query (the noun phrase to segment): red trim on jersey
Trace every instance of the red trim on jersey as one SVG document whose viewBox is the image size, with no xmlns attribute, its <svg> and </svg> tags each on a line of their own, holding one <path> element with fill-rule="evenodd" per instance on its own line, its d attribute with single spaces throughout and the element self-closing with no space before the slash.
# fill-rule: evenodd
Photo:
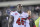
<svg viewBox="0 0 40 27">
<path fill-rule="evenodd" d="M 14 14 L 17 15 L 17 13 Z"/>
<path fill-rule="evenodd" d="M 37 26 L 32 26 L 35 27 Z"/>
<path fill-rule="evenodd" d="M 10 12 L 14 12 L 16 11 L 12 11 Z"/>
<path fill-rule="evenodd" d="M 28 17 L 29 20 L 31 17 Z"/>
</svg>

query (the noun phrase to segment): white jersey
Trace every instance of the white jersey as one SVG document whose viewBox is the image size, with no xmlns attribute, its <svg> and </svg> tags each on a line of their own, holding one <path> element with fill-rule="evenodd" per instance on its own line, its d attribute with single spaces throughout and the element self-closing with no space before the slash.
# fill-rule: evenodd
<svg viewBox="0 0 40 27">
<path fill-rule="evenodd" d="M 40 27 L 40 19 L 39 21 L 39 27 Z"/>
<path fill-rule="evenodd" d="M 22 22 L 21 19 L 20 21 L 17 19 L 20 19 L 24 18 L 24 19 L 28 17 L 28 13 L 22 12 L 22 14 L 21 14 L 16 11 L 15 12 L 11 12 L 10 15 L 12 15 L 14 18 L 13 27 L 26 27 L 24 25 L 26 24 L 23 23 L 19 23 Z M 28 24 L 27 27 L 29 26 L 29 23 L 27 23 L 28 22 L 30 21 L 28 19 L 27 22 L 25 23 Z M 17 22 L 18 20 L 19 22 Z M 23 21 L 23 22 L 24 22 L 25 21 Z"/>
</svg>

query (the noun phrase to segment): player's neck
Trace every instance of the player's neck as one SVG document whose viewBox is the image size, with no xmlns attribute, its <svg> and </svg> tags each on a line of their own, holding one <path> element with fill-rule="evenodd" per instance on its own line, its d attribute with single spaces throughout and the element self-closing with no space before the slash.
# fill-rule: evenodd
<svg viewBox="0 0 40 27">
<path fill-rule="evenodd" d="M 23 11 L 19 11 L 17 12 L 21 14 L 22 12 Z"/>
</svg>

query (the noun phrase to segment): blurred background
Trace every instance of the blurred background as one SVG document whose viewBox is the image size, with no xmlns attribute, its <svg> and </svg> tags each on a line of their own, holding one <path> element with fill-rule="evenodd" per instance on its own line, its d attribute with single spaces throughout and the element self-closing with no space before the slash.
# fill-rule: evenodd
<svg viewBox="0 0 40 27">
<path fill-rule="evenodd" d="M 3 26 L 1 27 L 8 27 L 8 21 L 10 14 L 11 11 L 16 11 L 17 8 L 16 8 L 18 4 L 22 4 L 23 6 L 23 11 L 27 12 L 29 9 L 31 11 L 31 15 L 33 16 L 31 16 L 34 20 L 35 21 L 39 16 L 38 15 L 40 11 L 40 0 L 0 0 L 0 27 Z M 4 26 L 4 25 L 5 25 L 6 26 Z"/>
<path fill-rule="evenodd" d="M 4 2 L 15 1 L 39 1 L 37 0 L 0 0 L 0 2 Z"/>
</svg>

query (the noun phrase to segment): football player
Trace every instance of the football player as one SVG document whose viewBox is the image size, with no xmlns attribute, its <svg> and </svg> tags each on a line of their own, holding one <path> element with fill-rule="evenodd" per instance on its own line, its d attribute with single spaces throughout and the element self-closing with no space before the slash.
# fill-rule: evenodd
<svg viewBox="0 0 40 27">
<path fill-rule="evenodd" d="M 10 19 L 9 19 L 9 25 L 10 25 L 11 22 L 12 22 L 13 19 L 13 24 L 12 25 L 13 25 L 13 27 L 30 27 L 30 25 L 29 25 L 29 20 L 27 18 L 28 18 L 28 13 L 22 11 L 22 5 L 20 4 L 17 5 L 17 11 L 12 12 L 14 11 L 10 12 Z M 27 20 L 26 19 L 27 19 Z M 25 26 L 26 25 L 26 26 Z M 9 26 L 10 27 L 10 26 Z"/>
</svg>

